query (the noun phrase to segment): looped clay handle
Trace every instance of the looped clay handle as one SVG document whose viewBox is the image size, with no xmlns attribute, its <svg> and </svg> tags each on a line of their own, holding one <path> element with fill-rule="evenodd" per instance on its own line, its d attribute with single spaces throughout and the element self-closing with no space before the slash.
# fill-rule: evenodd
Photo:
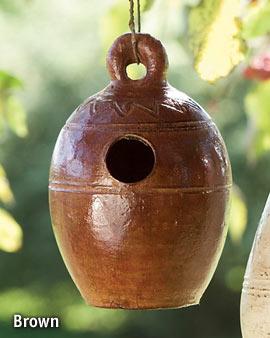
<svg viewBox="0 0 270 338">
<path fill-rule="evenodd" d="M 168 66 L 168 60 L 166 52 L 160 41 L 147 34 L 136 34 L 137 48 L 139 60 L 146 68 L 147 72 L 145 78 L 138 80 L 132 80 L 127 76 L 126 67 L 131 64 L 136 62 L 136 61 L 132 44 L 131 33 L 127 33 L 116 39 L 108 53 L 107 60 L 107 68 L 113 81 L 123 81 L 126 83 L 127 81 L 141 85 L 146 85 L 151 83 L 151 85 L 158 84 L 166 80 L 166 73 Z"/>
</svg>

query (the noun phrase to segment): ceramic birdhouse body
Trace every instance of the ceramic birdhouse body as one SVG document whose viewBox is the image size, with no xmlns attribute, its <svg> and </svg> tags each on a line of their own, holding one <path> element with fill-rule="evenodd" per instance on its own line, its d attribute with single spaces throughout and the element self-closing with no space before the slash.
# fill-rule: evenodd
<svg viewBox="0 0 270 338">
<path fill-rule="evenodd" d="M 138 35 L 138 49 L 141 61 L 148 68 L 145 79 L 135 81 L 128 79 L 125 70 L 127 65 L 133 62 L 130 34 L 126 34 L 115 41 L 108 57 L 108 66 L 112 79 L 108 87 L 90 98 L 73 113 L 59 135 L 52 159 L 50 178 L 50 204 L 53 227 L 60 250 L 71 275 L 87 303 L 100 307 L 138 309 L 171 308 L 197 304 L 210 281 L 220 257 L 227 231 L 225 220 L 231 183 L 231 170 L 225 146 L 217 129 L 205 111 L 194 101 L 168 84 L 165 78 L 167 63 L 166 54 L 160 42 L 145 34 Z"/>
</svg>

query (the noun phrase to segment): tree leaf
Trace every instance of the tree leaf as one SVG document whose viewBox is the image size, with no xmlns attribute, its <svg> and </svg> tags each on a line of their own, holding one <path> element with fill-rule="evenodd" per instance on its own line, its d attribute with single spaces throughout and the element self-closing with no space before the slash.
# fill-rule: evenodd
<svg viewBox="0 0 270 338">
<path fill-rule="evenodd" d="M 22 88 L 22 82 L 16 77 L 2 70 L 0 70 L 0 91 L 6 91 L 12 89 Z"/>
<path fill-rule="evenodd" d="M 20 137 L 24 137 L 28 135 L 28 130 L 26 120 L 26 114 L 20 102 L 14 96 L 10 96 L 7 101 L 6 107 L 7 109 L 5 113 L 5 116 L 8 124 L 11 130 Z"/>
<path fill-rule="evenodd" d="M 198 6 L 201 1 L 202 0 L 183 0 L 184 5 L 187 6 Z"/>
<path fill-rule="evenodd" d="M 105 55 L 108 49 L 111 45 L 114 40 L 120 35 L 129 30 L 128 24 L 129 18 L 129 2 L 126 0 L 117 0 L 110 6 L 108 10 L 101 20 L 101 25 L 100 29 L 104 50 Z"/>
<path fill-rule="evenodd" d="M 243 25 L 242 36 L 246 39 L 251 38 L 255 38 L 259 36 L 269 34 L 270 32 L 270 2 L 268 1 L 261 1 L 257 4 L 250 7 L 247 14 L 244 18 L 243 21 Z"/>
<path fill-rule="evenodd" d="M 15 202 L 14 197 L 8 181 L 6 173 L 1 164 L 0 166 L 0 201 L 1 201 L 5 204 L 11 204 Z"/>
<path fill-rule="evenodd" d="M 4 0 L 0 0 L 0 10 L 2 10 L 7 12 L 10 14 L 18 14 L 23 7 L 26 6 L 28 1 L 16 1 Z"/>
<path fill-rule="evenodd" d="M 194 55 L 195 63 L 195 68 L 201 78 L 210 82 L 213 82 L 220 78 L 228 75 L 232 69 L 244 59 L 245 46 L 243 41 L 240 37 L 240 22 L 237 17 L 240 6 L 240 0 L 203 0 L 200 5 L 191 9 L 189 17 L 189 28 L 190 44 Z"/>
<path fill-rule="evenodd" d="M 25 137 L 28 133 L 26 121 L 26 114 L 20 101 L 12 93 L 14 89 L 22 88 L 22 83 L 19 79 L 8 73 L 4 71 L 0 71 L 0 129 L 2 136 L 7 128 L 7 126 L 20 137 Z"/>
<path fill-rule="evenodd" d="M 21 227 L 9 213 L 3 209 L 0 209 L 0 249 L 6 252 L 15 252 L 17 251 L 21 248 L 23 235 Z"/>
<path fill-rule="evenodd" d="M 232 193 L 231 206 L 229 222 L 229 233 L 231 238 L 233 242 L 238 243 L 240 242 L 244 233 L 246 229 L 247 221 L 247 208 L 242 194 L 240 190 L 237 186 L 234 186 L 233 189 Z"/>
<path fill-rule="evenodd" d="M 250 160 L 254 160 L 259 156 L 270 150 L 270 107 L 269 103 L 270 91 L 270 81 L 266 81 L 258 84 L 252 88 L 245 98 L 245 104 L 246 112 L 248 116 L 249 120 L 248 137 L 248 155 Z"/>
<path fill-rule="evenodd" d="M 240 292 L 242 288 L 245 271 L 245 266 L 238 265 L 233 267 L 226 273 L 225 280 L 226 285 L 231 291 L 239 293 Z"/>
<path fill-rule="evenodd" d="M 153 5 L 155 1 L 156 0 L 142 0 L 141 3 L 141 8 L 143 12 L 150 10 Z"/>
</svg>

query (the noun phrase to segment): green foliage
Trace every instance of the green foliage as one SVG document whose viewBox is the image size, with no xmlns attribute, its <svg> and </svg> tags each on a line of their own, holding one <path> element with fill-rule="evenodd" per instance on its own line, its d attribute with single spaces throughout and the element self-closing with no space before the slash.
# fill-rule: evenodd
<svg viewBox="0 0 270 338">
<path fill-rule="evenodd" d="M 18 13 L 19 9 L 21 8 L 22 2 L 24 2 L 23 5 L 27 4 L 27 0 L 19 1 L 16 2 L 8 0 L 0 0 L 0 10 L 7 11 L 5 12 L 12 13 Z"/>
<path fill-rule="evenodd" d="M 247 223 L 247 208 L 243 196 L 238 187 L 234 186 L 232 194 L 231 206 L 229 222 L 229 231 L 231 238 L 234 243 L 240 243 L 245 232 Z"/>
<path fill-rule="evenodd" d="M 234 292 L 241 292 L 244 276 L 245 270 L 245 266 L 233 266 L 228 272 L 226 276 L 226 284 L 228 288 Z"/>
<path fill-rule="evenodd" d="M 210 82 L 216 81 L 217 79 L 228 75 L 230 71 L 244 59 L 244 46 L 243 41 L 239 38 L 240 32 L 240 25 L 237 19 L 239 9 L 240 1 L 232 0 L 203 0 L 198 6 L 191 9 L 189 19 L 189 27 L 190 43 L 194 56 L 195 64 L 195 68 L 201 78 Z"/>
<path fill-rule="evenodd" d="M 67 330 L 75 333 L 89 331 L 94 332 L 97 334 L 101 332 L 114 332 L 124 323 L 127 317 L 126 313 L 122 311 L 109 311 L 102 309 L 97 310 L 89 308 L 83 304 L 83 301 L 74 295 L 72 288 L 66 284 L 59 284 L 52 288 L 45 298 L 42 292 L 40 292 L 26 288 L 9 288 L 0 294 L 0 301 L 1 305 L 0 312 L 0 321 L 7 321 L 12 317 L 14 313 L 19 313 L 25 316 L 41 316 L 46 313 L 50 313 L 52 307 L 57 310 L 57 315 L 61 317 L 61 326 Z M 63 299 L 63 294 L 67 294 L 67 297 Z M 70 303 L 72 299 L 72 304 Z"/>
<path fill-rule="evenodd" d="M 123 311 L 110 311 L 103 309 L 96 310 L 92 308 L 91 310 L 82 303 L 78 304 L 70 305 L 64 309 L 62 317 L 63 318 L 65 327 L 69 330 L 77 332 L 90 330 L 96 332 L 106 332 L 110 333 L 120 328 L 125 322 L 127 318 L 127 314 Z"/>
<path fill-rule="evenodd" d="M 0 139 L 6 135 L 8 129 L 10 129 L 16 134 L 20 137 L 25 137 L 28 133 L 26 121 L 26 114 L 21 103 L 15 95 L 15 91 L 18 89 L 22 89 L 22 83 L 19 79 L 8 73 L 4 71 L 0 71 L 0 128 L 1 134 Z"/>
<path fill-rule="evenodd" d="M 5 93 L 9 94 L 11 90 L 20 88 L 21 90 L 22 86 L 22 82 L 17 78 L 7 72 L 0 70 L 0 90 L 2 94 Z"/>
<path fill-rule="evenodd" d="M 14 96 L 10 96 L 6 99 L 5 106 L 5 113 L 6 121 L 11 130 L 19 137 L 23 137 L 27 136 L 28 132 L 28 130 L 26 120 L 26 114 L 20 101 Z"/>
<path fill-rule="evenodd" d="M 248 155 L 251 160 L 254 160 L 265 153 L 265 152 L 270 150 L 270 106 L 269 102 L 270 92 L 270 80 L 262 83 L 255 85 L 248 93 L 245 99 L 245 103 L 246 111 L 248 115 L 249 119 L 248 140 L 247 147 L 248 151 Z"/>
<path fill-rule="evenodd" d="M 6 173 L 2 165 L 0 163 L 0 201 L 5 204 L 10 204 L 14 203 L 14 197 L 10 187 L 9 181 L 8 181 Z"/>
<path fill-rule="evenodd" d="M 0 250 L 2 250 L 8 252 L 15 252 L 19 250 L 21 248 L 22 244 L 22 235 L 23 237 L 22 231 L 20 226 L 15 220 L 8 212 L 3 209 L 0 208 Z"/>
<path fill-rule="evenodd" d="M 190 43 L 193 51 L 195 55 L 198 55 L 203 48 L 205 43 L 204 39 L 208 34 L 209 28 L 213 22 L 220 8 L 220 0 L 215 0 L 205 1 L 205 0 L 200 2 L 200 4 L 195 7 L 190 11 L 189 20 L 189 27 Z"/>
<path fill-rule="evenodd" d="M 101 24 L 100 29 L 104 47 L 104 52 L 106 53 L 109 47 L 114 40 L 120 35 L 129 30 L 128 23 L 129 18 L 128 13 L 129 5 L 128 1 L 124 0 L 117 0 L 107 9 L 106 13 L 101 20 Z"/>
<path fill-rule="evenodd" d="M 155 1 L 156 0 L 142 0 L 141 5 L 142 12 L 143 10 L 144 12 L 150 10 L 153 5 L 154 5 Z"/>
<path fill-rule="evenodd" d="M 15 95 L 15 90 L 22 89 L 22 83 L 19 79 L 4 71 L 0 71 L 0 130 L 1 134 L 0 139 L 2 143 L 9 128 L 16 134 L 21 137 L 25 137 L 27 134 L 26 115 L 22 105 Z M 11 214 L 0 207 L 0 250 L 8 252 L 16 252 L 21 248 L 23 235 L 21 227 L 15 220 Z M 0 163 L 0 201 L 5 204 L 10 204 L 15 201 L 6 173 L 2 165 Z"/>
<path fill-rule="evenodd" d="M 250 6 L 248 13 L 245 17 L 243 23 L 243 27 L 242 36 L 246 39 L 255 38 L 259 36 L 265 35 L 270 33 L 270 3 L 268 0 L 266 1 L 260 1 L 258 5 L 254 6 Z"/>
</svg>

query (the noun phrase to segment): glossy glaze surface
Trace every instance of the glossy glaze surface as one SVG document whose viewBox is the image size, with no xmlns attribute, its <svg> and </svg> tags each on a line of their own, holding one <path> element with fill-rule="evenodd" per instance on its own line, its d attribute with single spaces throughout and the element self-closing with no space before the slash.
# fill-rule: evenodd
<svg viewBox="0 0 270 338">
<path fill-rule="evenodd" d="M 216 127 L 206 112 L 194 101 L 185 94 L 170 86 L 166 81 L 167 55 L 160 42 L 145 33 L 137 35 L 140 60 L 148 68 L 145 79 L 134 81 L 127 78 L 125 67 L 135 61 L 131 46 L 131 34 L 125 34 L 116 40 L 109 53 L 107 63 L 112 82 L 102 91 L 86 100 L 71 116 L 58 137 L 52 160 L 50 176 L 50 205 L 53 228 L 58 245 L 70 274 L 86 302 L 95 306 L 113 308 L 140 309 L 173 308 L 197 304 L 211 279 L 222 251 L 227 231 L 225 220 L 231 184 L 231 169 L 225 146 Z M 106 157 L 108 150 L 118 139 L 131 137 L 146 142 L 153 150 L 155 158 L 154 166 L 149 176 L 138 182 L 129 184 L 118 181 L 110 173 L 106 165 Z"/>
</svg>

